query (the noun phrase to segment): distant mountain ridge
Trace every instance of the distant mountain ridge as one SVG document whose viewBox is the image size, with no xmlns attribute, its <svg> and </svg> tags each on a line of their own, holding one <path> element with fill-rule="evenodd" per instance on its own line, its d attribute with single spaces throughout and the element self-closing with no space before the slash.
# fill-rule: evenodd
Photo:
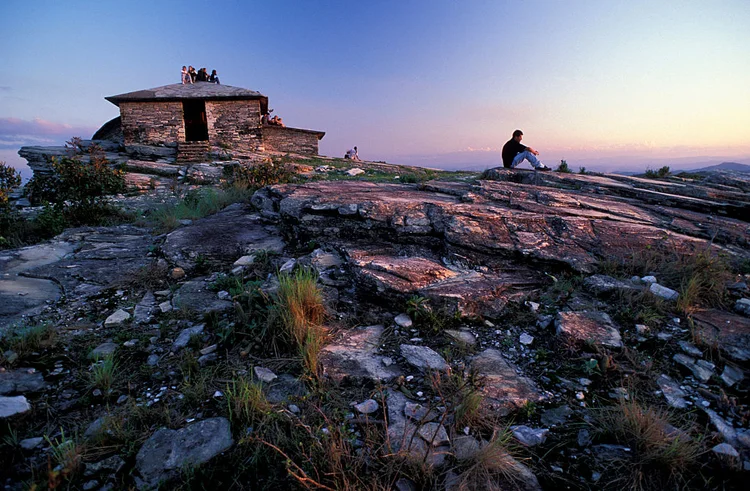
<svg viewBox="0 0 750 491">
<path fill-rule="evenodd" d="M 720 164 L 691 170 L 687 172 L 705 172 L 721 170 L 728 171 L 733 171 L 746 173 L 750 173 L 750 165 L 733 162 L 723 162 Z"/>
</svg>

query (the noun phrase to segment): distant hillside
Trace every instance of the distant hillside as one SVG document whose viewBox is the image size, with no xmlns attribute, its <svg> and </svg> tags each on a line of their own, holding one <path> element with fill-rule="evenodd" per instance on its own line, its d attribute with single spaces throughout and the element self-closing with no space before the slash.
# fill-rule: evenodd
<svg viewBox="0 0 750 491">
<path fill-rule="evenodd" d="M 721 170 L 728 171 L 734 171 L 739 172 L 750 173 L 750 165 L 733 162 L 723 162 L 723 163 L 711 166 L 695 169 L 691 170 L 687 172 L 704 172 Z"/>
</svg>

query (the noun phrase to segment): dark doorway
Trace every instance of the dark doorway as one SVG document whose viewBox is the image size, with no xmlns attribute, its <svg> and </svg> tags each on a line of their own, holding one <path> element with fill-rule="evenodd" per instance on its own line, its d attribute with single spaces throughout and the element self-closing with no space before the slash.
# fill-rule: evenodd
<svg viewBox="0 0 750 491">
<path fill-rule="evenodd" d="M 198 141 L 208 141 L 208 131 L 206 114 L 204 101 L 200 100 L 198 101 L 184 101 L 183 106 L 185 129 L 185 137 L 187 142 Z"/>
</svg>

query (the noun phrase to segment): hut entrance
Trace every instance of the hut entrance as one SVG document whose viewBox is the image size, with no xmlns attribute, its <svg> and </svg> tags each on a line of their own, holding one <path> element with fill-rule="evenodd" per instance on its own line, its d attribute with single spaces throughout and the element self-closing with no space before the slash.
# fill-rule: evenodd
<svg viewBox="0 0 750 491">
<path fill-rule="evenodd" d="M 198 101 L 184 101 L 183 106 L 185 129 L 185 137 L 187 142 L 204 141 L 208 141 L 208 131 L 206 113 L 204 101 L 200 100 Z"/>
</svg>

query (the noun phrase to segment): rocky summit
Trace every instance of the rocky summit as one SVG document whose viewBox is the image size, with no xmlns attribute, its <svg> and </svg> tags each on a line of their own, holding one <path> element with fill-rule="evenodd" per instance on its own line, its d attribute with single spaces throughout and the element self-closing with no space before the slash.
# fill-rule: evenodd
<svg viewBox="0 0 750 491">
<path fill-rule="evenodd" d="M 571 489 L 628 488 L 738 489 L 746 484 L 750 467 L 750 404 L 748 400 L 750 347 L 750 179 L 729 172 L 654 178 L 494 169 L 481 173 L 453 173 L 336 159 L 285 157 L 298 173 L 290 182 L 266 185 L 214 214 L 157 222 L 180 206 L 226 190 L 177 184 L 170 191 L 118 197 L 111 202 L 136 214 L 128 223 L 68 229 L 50 241 L 0 253 L 0 433 L 0 461 L 5 489 L 63 485 L 86 490 L 198 488 L 227 489 Z"/>
</svg>

